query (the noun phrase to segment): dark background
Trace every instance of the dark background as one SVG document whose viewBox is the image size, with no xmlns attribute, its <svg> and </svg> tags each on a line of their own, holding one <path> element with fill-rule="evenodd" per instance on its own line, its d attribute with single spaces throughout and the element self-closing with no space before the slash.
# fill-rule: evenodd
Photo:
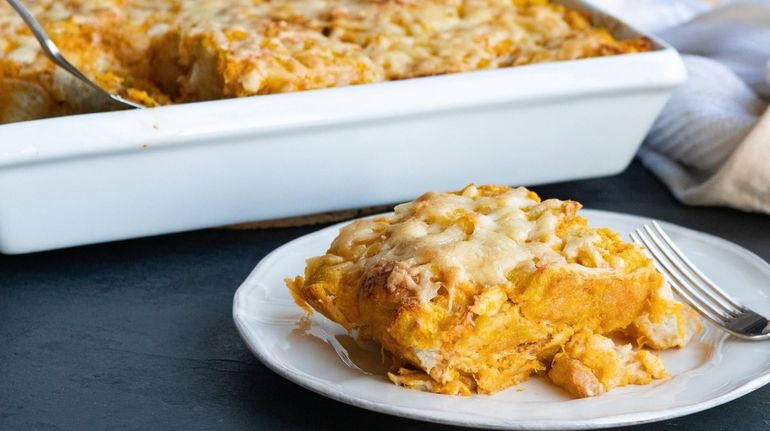
<svg viewBox="0 0 770 431">
<path fill-rule="evenodd" d="M 232 294 L 260 259 L 281 244 L 320 227 L 308 227 L 250 231 L 208 230 L 21 256 L 0 256 L 0 430 L 205 429 L 250 429 L 295 430 L 304 429 L 433 430 L 457 428 L 392 417 L 355 408 L 325 398 L 290 383 L 262 366 L 244 347 L 231 320 Z M 770 216 L 717 208 L 693 208 L 680 205 L 651 174 L 635 162 L 620 176 L 534 187 L 542 196 L 577 199 L 587 207 L 649 216 L 728 238 L 770 261 Z M 632 430 L 770 430 L 770 386 L 724 405 L 701 413 L 660 423 L 633 427 Z"/>
</svg>

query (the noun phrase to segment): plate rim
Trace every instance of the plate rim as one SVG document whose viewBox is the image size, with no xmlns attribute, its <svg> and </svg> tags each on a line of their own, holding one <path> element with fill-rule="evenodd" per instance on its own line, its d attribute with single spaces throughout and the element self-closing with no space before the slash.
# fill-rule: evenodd
<svg viewBox="0 0 770 431">
<path fill-rule="evenodd" d="M 445 418 L 435 414 L 433 410 L 428 410 L 396 406 L 387 403 L 369 400 L 348 394 L 316 381 L 304 379 L 302 375 L 285 366 L 272 360 L 262 347 L 259 341 L 248 335 L 249 331 L 246 323 L 239 313 L 241 299 L 250 285 L 250 280 L 268 263 L 283 251 L 299 242 L 307 241 L 322 233 L 350 223 L 357 218 L 333 224 L 293 239 L 276 248 L 262 258 L 237 289 L 234 295 L 232 312 L 233 320 L 239 335 L 251 353 L 263 364 L 275 373 L 304 388 L 323 396 L 352 406 L 380 413 L 419 421 L 484 429 L 515 430 L 588 429 L 598 429 L 651 423 L 684 416 L 707 410 L 734 400 L 754 391 L 770 383 L 770 365 L 763 373 L 720 396 L 689 405 L 643 412 L 627 413 L 597 418 L 569 420 L 532 420 L 512 421 L 479 416 L 477 421 L 467 421 L 456 418 Z M 643 219 L 656 220 L 668 229 L 681 231 L 719 245 L 769 268 L 770 264 L 755 253 L 738 244 L 715 235 L 651 217 L 596 209 L 583 208 L 579 211 L 589 219 L 592 213 L 631 222 L 638 222 Z M 387 212 L 360 218 L 372 218 L 392 214 Z"/>
</svg>

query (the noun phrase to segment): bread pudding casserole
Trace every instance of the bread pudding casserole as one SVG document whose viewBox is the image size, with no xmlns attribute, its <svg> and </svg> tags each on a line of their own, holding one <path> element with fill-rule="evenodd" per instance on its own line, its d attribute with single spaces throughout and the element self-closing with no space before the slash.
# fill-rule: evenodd
<svg viewBox="0 0 770 431">
<path fill-rule="evenodd" d="M 623 242 L 618 234 L 607 228 L 593 228 L 578 214 L 579 202 L 545 199 L 524 188 L 471 185 L 456 193 L 427 193 L 414 201 L 397 206 L 393 215 L 357 220 L 342 228 L 325 255 L 308 259 L 304 275 L 285 280 L 297 303 L 309 313 L 315 310 L 359 336 L 379 342 L 394 361 L 388 379 L 404 387 L 445 394 L 495 393 L 535 375 L 541 373 L 576 397 L 596 396 L 621 385 L 650 383 L 667 375 L 662 361 L 653 351 L 684 346 L 702 328 L 695 312 L 674 299 L 669 285 L 638 246 Z"/>
<path fill-rule="evenodd" d="M 652 45 L 646 38 L 615 39 L 607 29 L 592 25 L 587 15 L 546 0 L 65 0 L 24 0 L 66 57 L 89 77 L 109 91 L 147 106 L 296 91 L 522 65 L 532 63 L 647 51 Z M 0 2 L 0 123 L 105 109 L 98 99 L 73 78 L 45 58 L 29 30 L 6 2 Z"/>
</svg>

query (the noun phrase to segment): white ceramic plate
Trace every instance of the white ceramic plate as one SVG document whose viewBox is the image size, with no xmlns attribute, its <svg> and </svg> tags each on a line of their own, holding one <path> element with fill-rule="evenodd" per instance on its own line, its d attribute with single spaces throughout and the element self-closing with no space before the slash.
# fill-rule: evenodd
<svg viewBox="0 0 770 431">
<path fill-rule="evenodd" d="M 476 427 L 504 429 L 588 429 L 650 422 L 684 415 L 707 409 L 739 397 L 770 382 L 770 343 L 742 342 L 725 336 L 715 328 L 708 326 L 702 335 L 684 349 L 661 353 L 671 377 L 648 385 L 619 388 L 599 397 L 587 399 L 571 399 L 561 390 L 539 377 L 491 396 L 458 397 L 419 392 L 394 386 L 384 376 L 377 346 L 358 343 L 340 327 L 316 313 L 308 320 L 292 300 L 282 280 L 302 273 L 306 258 L 324 253 L 340 226 L 333 226 L 297 239 L 279 248 L 263 259 L 235 294 L 233 312 L 236 326 L 249 348 L 266 366 L 295 383 L 326 396 L 356 406 L 384 413 L 428 421 Z M 770 286 L 770 266 L 754 254 L 730 242 L 703 233 L 664 223 L 665 228 L 686 253 L 727 291 L 766 315 L 770 315 L 770 298 L 764 286 Z M 588 218 L 593 226 L 607 226 L 625 234 L 649 219 L 601 211 L 585 210 L 581 213 Z"/>
</svg>

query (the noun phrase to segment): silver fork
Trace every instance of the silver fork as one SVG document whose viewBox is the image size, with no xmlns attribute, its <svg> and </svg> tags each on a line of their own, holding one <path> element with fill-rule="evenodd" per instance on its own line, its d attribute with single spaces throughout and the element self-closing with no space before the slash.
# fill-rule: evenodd
<svg viewBox="0 0 770 431">
<path fill-rule="evenodd" d="M 725 331 L 739 338 L 749 340 L 765 340 L 770 338 L 769 320 L 750 309 L 728 295 L 692 263 L 663 230 L 657 222 L 653 221 L 652 226 L 644 225 L 628 235 L 633 242 L 644 247 L 652 258 L 656 268 L 664 274 L 677 294 L 703 316 Z"/>
<path fill-rule="evenodd" d="M 6 0 L 16 11 L 29 28 L 39 43 L 43 51 L 49 59 L 62 68 L 81 81 L 111 102 L 125 108 L 145 108 L 144 106 L 126 99 L 116 94 L 111 93 L 97 85 L 97 84 L 83 74 L 78 68 L 73 65 L 64 57 L 38 21 L 34 17 L 25 6 L 24 6 L 17 0 Z"/>
</svg>

